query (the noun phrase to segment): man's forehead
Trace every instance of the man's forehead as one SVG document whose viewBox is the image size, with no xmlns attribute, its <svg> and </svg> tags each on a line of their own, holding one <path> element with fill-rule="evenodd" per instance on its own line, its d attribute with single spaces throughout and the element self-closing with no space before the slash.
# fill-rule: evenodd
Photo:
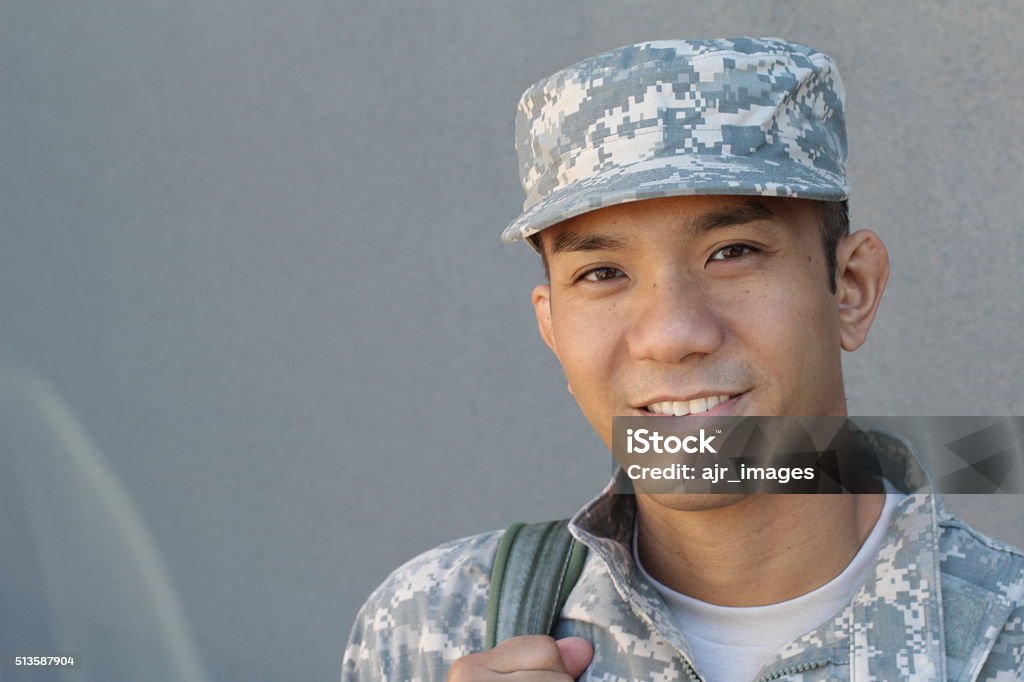
<svg viewBox="0 0 1024 682">
<path fill-rule="evenodd" d="M 770 197 L 714 195 L 659 198 L 627 203 L 593 211 L 571 218 L 545 230 L 539 235 L 550 254 L 584 251 L 628 249 L 644 236 L 643 225 L 668 222 L 678 227 L 682 236 L 691 237 L 734 226 L 754 224 L 779 224 L 792 218 L 795 212 L 813 203 L 805 200 Z"/>
</svg>

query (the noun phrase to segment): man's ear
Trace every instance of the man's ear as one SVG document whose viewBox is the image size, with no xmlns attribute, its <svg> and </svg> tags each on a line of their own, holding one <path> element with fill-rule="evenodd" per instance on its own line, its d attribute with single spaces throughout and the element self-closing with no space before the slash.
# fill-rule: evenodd
<svg viewBox="0 0 1024 682">
<path fill-rule="evenodd" d="M 854 351 L 863 344 L 871 327 L 889 275 L 889 262 L 887 250 L 880 237 L 872 230 L 861 230 L 845 237 L 837 249 L 837 291 L 841 345 L 847 351 Z"/>
<path fill-rule="evenodd" d="M 550 287 L 548 284 L 540 284 L 535 287 L 532 292 L 531 298 L 535 311 L 540 335 L 544 342 L 558 358 L 558 352 L 552 325 Z"/>
</svg>

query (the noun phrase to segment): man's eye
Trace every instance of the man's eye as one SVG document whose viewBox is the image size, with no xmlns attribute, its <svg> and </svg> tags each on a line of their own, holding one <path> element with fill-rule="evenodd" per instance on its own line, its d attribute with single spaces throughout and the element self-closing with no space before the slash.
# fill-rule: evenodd
<svg viewBox="0 0 1024 682">
<path fill-rule="evenodd" d="M 586 272 L 578 279 L 593 282 L 598 282 L 613 279 L 623 274 L 621 270 L 611 267 L 597 267 Z"/>
<path fill-rule="evenodd" d="M 744 244 L 731 244 L 720 249 L 713 253 L 710 260 L 724 261 L 739 258 L 743 256 L 758 252 L 759 250 L 754 247 Z"/>
</svg>

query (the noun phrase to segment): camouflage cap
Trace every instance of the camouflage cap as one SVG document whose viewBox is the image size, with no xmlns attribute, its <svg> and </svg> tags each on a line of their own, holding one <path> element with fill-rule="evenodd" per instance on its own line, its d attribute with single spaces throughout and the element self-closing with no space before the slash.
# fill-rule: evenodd
<svg viewBox="0 0 1024 682">
<path fill-rule="evenodd" d="M 657 41 L 623 47 L 577 63 L 529 87 L 520 99 L 516 123 L 516 145 L 525 197 L 523 213 L 504 230 L 502 240 L 509 244 L 571 217 L 607 206 L 656 197 L 717 194 L 780 196 L 836 201 L 848 198 L 843 84 L 832 58 L 812 48 L 774 38 L 734 38 L 730 39 Z"/>
</svg>

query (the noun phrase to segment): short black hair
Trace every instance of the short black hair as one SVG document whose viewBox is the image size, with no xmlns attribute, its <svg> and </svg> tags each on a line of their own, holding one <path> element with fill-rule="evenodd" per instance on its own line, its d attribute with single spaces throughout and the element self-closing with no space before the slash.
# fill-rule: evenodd
<svg viewBox="0 0 1024 682">
<path fill-rule="evenodd" d="M 830 293 L 837 294 L 837 253 L 838 245 L 845 236 L 849 234 L 849 212 L 847 199 L 837 202 L 822 201 L 818 202 L 819 216 L 819 225 L 826 261 Z"/>
<path fill-rule="evenodd" d="M 829 289 L 832 294 L 837 293 L 837 249 L 840 242 L 849 232 L 849 212 L 847 199 L 840 201 L 816 201 L 819 214 L 819 221 L 820 233 L 826 261 Z M 528 238 L 540 255 L 546 279 L 550 279 L 550 271 L 539 233 L 535 233 Z"/>
</svg>

